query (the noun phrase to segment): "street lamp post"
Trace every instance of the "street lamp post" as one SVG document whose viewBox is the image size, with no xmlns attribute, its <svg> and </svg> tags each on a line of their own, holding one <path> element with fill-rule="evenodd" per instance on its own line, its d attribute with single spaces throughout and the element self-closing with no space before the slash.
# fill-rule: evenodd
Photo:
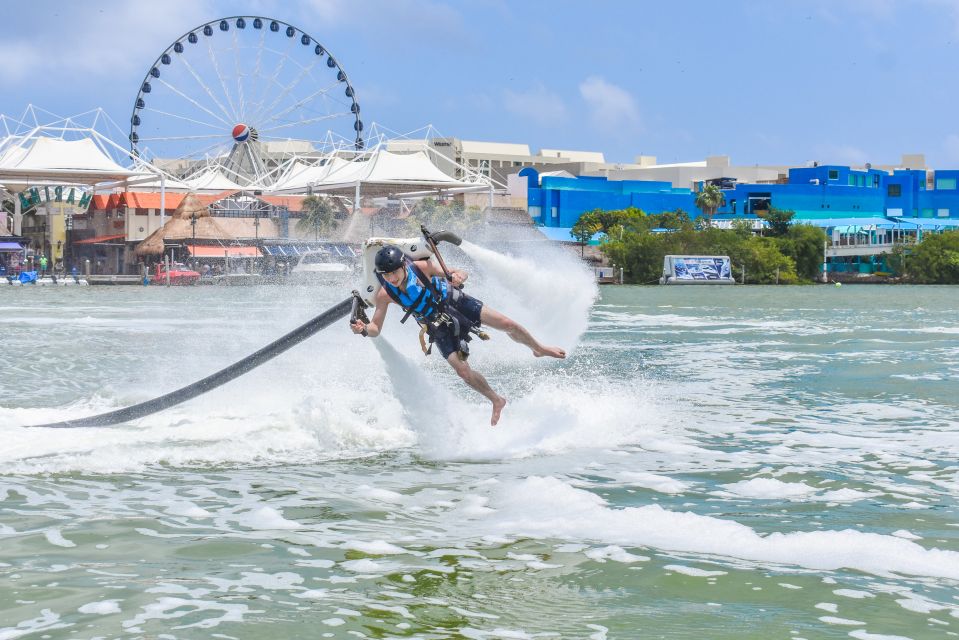
<svg viewBox="0 0 959 640">
<path fill-rule="evenodd" d="M 65 271 L 66 269 L 68 260 L 67 259 L 69 256 L 69 260 L 72 264 L 73 258 L 72 236 L 73 226 L 73 213 L 64 213 L 65 239 L 66 241 L 65 245 L 63 261 Z"/>
<path fill-rule="evenodd" d="M 191 255 L 192 259 L 191 261 L 194 271 L 196 266 L 195 247 L 196 229 L 197 217 L 196 212 L 191 213 L 192 240 L 191 245 Z"/>
</svg>

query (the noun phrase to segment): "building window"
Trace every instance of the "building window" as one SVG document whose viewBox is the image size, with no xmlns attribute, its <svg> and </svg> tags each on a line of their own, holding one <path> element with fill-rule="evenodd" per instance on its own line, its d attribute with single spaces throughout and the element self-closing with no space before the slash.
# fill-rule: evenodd
<svg viewBox="0 0 959 640">
<path fill-rule="evenodd" d="M 897 184 L 890 184 L 887 188 L 887 195 L 890 197 L 901 197 L 901 185 Z"/>
<path fill-rule="evenodd" d="M 829 170 L 828 173 L 828 179 L 831 180 L 838 180 L 839 174 L 838 170 Z"/>
<path fill-rule="evenodd" d="M 926 218 L 930 218 L 933 217 L 933 210 L 931 209 L 922 209 L 920 215 L 920 217 Z"/>
<path fill-rule="evenodd" d="M 874 175 L 873 176 L 873 186 L 874 188 L 878 188 L 880 184 L 880 178 L 878 174 Z"/>
<path fill-rule="evenodd" d="M 956 178 L 936 178 L 936 190 L 956 190 Z"/>
<path fill-rule="evenodd" d="M 853 174 L 849 174 L 848 179 L 848 185 L 851 186 L 856 186 L 857 182 L 857 177 Z"/>
<path fill-rule="evenodd" d="M 938 217 L 948 217 L 950 212 L 951 211 L 947 208 L 939 208 L 937 212 Z"/>
</svg>

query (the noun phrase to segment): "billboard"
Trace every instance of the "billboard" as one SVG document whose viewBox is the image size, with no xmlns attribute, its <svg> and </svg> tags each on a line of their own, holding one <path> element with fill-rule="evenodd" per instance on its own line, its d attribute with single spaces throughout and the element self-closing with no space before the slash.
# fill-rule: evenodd
<svg viewBox="0 0 959 640">
<path fill-rule="evenodd" d="M 729 256 L 666 256 L 665 281 L 707 282 L 726 283 L 732 282 L 731 265 Z"/>
</svg>

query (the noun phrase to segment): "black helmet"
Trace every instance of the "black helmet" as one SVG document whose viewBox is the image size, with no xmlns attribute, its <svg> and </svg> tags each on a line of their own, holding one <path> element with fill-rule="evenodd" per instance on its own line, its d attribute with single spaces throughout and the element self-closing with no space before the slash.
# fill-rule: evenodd
<svg viewBox="0 0 959 640">
<path fill-rule="evenodd" d="M 404 255 L 401 249 L 395 245 L 385 245 L 376 254 L 374 263 L 376 271 L 380 273 L 389 273 L 403 266 L 405 262 Z"/>
</svg>

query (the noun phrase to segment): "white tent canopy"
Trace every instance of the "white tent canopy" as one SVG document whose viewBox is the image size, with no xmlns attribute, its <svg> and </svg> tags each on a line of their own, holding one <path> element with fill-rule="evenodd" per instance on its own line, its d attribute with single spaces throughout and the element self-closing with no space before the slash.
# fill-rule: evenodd
<svg viewBox="0 0 959 640">
<path fill-rule="evenodd" d="M 154 174 L 124 168 L 115 162 L 90 138 L 67 140 L 43 136 L 16 140 L 7 137 L 0 148 L 0 181 L 13 191 L 19 191 L 32 185 L 57 183 L 92 184 L 113 180 L 124 180 L 136 177 L 148 177 Z"/>
<path fill-rule="evenodd" d="M 296 192 L 305 192 L 310 186 L 325 181 L 331 174 L 339 172 L 346 165 L 351 163 L 336 156 L 330 158 L 322 165 L 307 164 L 299 160 L 295 161 L 287 171 L 269 190 L 273 191 Z"/>
<path fill-rule="evenodd" d="M 465 181 L 449 176 L 433 163 L 424 152 L 406 153 L 395 153 L 379 148 L 350 161 L 334 158 L 322 167 L 305 168 L 294 174 L 295 168 L 290 171 L 290 179 L 282 181 L 274 187 L 274 191 L 301 192 L 307 187 L 320 193 L 367 192 L 373 192 L 377 195 L 405 195 L 444 191 L 451 192 L 486 191 L 491 189 L 491 183 L 482 176 L 474 175 L 475 181 Z"/>
<path fill-rule="evenodd" d="M 244 188 L 232 180 L 218 167 L 211 167 L 196 175 L 183 181 L 190 189 L 197 191 L 219 192 L 226 191 L 240 191 Z"/>
<path fill-rule="evenodd" d="M 168 191 L 186 192 L 193 191 L 192 187 L 184 182 L 168 177 L 161 183 L 160 177 L 155 177 L 151 179 L 130 180 L 128 185 L 131 190 L 142 191 L 157 191 L 163 188 Z"/>
</svg>

